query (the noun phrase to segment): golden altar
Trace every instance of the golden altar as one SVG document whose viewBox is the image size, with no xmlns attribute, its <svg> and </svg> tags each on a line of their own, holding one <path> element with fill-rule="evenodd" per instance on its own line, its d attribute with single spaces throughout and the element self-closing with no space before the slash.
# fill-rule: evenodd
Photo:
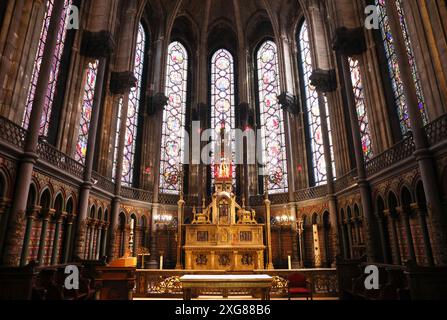
<svg viewBox="0 0 447 320">
<path fill-rule="evenodd" d="M 200 212 L 193 208 L 194 221 L 189 225 L 185 226 L 186 231 L 185 244 L 183 248 L 185 255 L 185 269 L 190 270 L 251 271 L 264 268 L 264 251 L 266 247 L 264 243 L 264 225 L 256 223 L 256 214 L 254 210 L 250 211 L 245 208 L 245 200 L 241 207 L 237 202 L 232 183 L 232 165 L 226 163 L 224 156 L 219 164 L 215 165 L 215 192 L 212 197 L 212 201 L 207 207 L 204 201 Z"/>
</svg>

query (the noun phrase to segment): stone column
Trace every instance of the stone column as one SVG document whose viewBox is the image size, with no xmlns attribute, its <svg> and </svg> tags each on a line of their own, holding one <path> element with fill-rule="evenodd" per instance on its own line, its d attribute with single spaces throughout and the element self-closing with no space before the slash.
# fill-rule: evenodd
<svg viewBox="0 0 447 320">
<path fill-rule="evenodd" d="M 383 224 L 383 218 L 380 213 L 376 213 L 375 215 L 378 222 L 379 231 L 381 243 L 382 250 L 382 254 L 384 259 L 384 263 L 387 264 L 389 264 L 393 262 L 388 260 L 390 255 L 388 251 L 388 245 L 387 247 L 385 232 Z"/>
<path fill-rule="evenodd" d="M 349 251 L 349 252 L 351 259 L 354 259 L 355 255 L 354 257 L 353 244 L 354 246 L 352 235 L 352 223 L 350 219 L 348 218 L 347 217 L 346 222 L 348 235 Z"/>
<path fill-rule="evenodd" d="M 96 249 L 95 260 L 99 260 L 101 257 L 101 244 L 104 225 L 105 224 L 100 221 L 98 221 L 98 225 L 97 226 L 98 230 L 96 239 Z"/>
<path fill-rule="evenodd" d="M 60 238 L 61 228 L 63 221 L 67 214 L 68 213 L 62 212 L 60 212 L 56 214 L 56 222 L 54 239 L 53 244 L 53 248 L 51 260 L 51 265 L 53 265 L 57 264 L 58 260 L 57 261 L 60 245 Z"/>
<path fill-rule="evenodd" d="M 179 270 L 183 269 L 182 258 L 182 252 L 183 234 L 182 229 L 183 231 L 184 212 L 184 208 L 185 202 L 183 198 L 183 194 L 181 191 L 180 196 L 180 198 L 178 202 L 178 215 L 177 220 L 178 218 L 177 235 L 177 256 L 176 269 Z"/>
<path fill-rule="evenodd" d="M 158 269 L 159 267 L 159 263 L 157 259 L 157 251 L 158 253 L 156 234 L 157 236 L 157 229 L 156 220 L 155 218 L 158 214 L 160 205 L 158 204 L 154 204 L 152 208 L 152 210 L 151 219 L 152 219 L 150 228 L 151 232 L 150 241 L 150 256 L 148 264 L 149 265 L 149 269 Z"/>
<path fill-rule="evenodd" d="M 341 229 L 342 239 L 342 243 L 343 255 L 344 259 L 347 259 L 349 254 L 348 244 L 347 241 L 347 237 L 343 221 L 341 221 L 341 226 L 340 224 Z"/>
<path fill-rule="evenodd" d="M 40 126 L 49 80 L 51 75 L 53 55 L 57 42 L 57 37 L 48 37 L 43 54 L 39 76 L 36 87 L 35 96 L 25 143 L 24 153 L 21 158 L 18 168 L 17 173 L 14 196 L 11 209 L 3 256 L 3 265 L 16 266 L 20 265 L 21 247 L 24 234 L 25 214 L 30 185 L 35 164 L 38 157 L 37 152 L 40 130 Z M 53 30 L 53 34 L 58 34 L 61 26 L 60 23 L 64 8 L 64 0 L 55 1 L 52 14 L 50 21 L 49 30 Z"/>
<path fill-rule="evenodd" d="M 43 209 L 41 213 L 42 219 L 42 223 L 40 239 L 39 243 L 38 256 L 37 260 L 39 265 L 45 265 L 44 257 L 45 255 L 46 240 L 48 228 L 49 221 L 54 214 L 55 213 L 54 209 Z"/>
<path fill-rule="evenodd" d="M 415 203 L 416 204 L 412 204 L 412 208 L 416 213 L 419 219 L 419 223 L 421 230 L 423 238 L 426 257 L 427 259 L 427 263 L 429 267 L 434 267 L 435 263 L 434 260 L 433 253 L 430 241 L 430 236 L 428 228 L 426 219 L 427 215 L 427 209 L 420 206 L 419 204 Z"/>
<path fill-rule="evenodd" d="M 85 242 L 84 233 L 80 228 L 85 224 L 81 223 L 87 218 L 90 193 L 92 186 L 92 174 L 98 128 L 98 124 L 103 102 L 103 92 L 107 66 L 108 58 L 113 52 L 115 45 L 112 35 L 109 31 L 91 32 L 85 31 L 83 37 L 81 48 L 81 54 L 87 58 L 99 60 L 92 111 L 89 129 L 87 148 L 87 153 L 85 159 L 85 165 L 83 183 L 81 186 L 79 200 L 78 225 L 78 239 L 76 247 L 75 255 L 79 256 L 83 256 L 86 249 L 84 246 Z"/>
<path fill-rule="evenodd" d="M 396 226 L 396 214 L 394 211 L 386 210 L 384 212 L 384 216 L 388 218 L 389 225 L 391 228 L 392 235 L 392 239 L 391 240 L 393 249 L 396 255 L 396 257 L 395 255 L 396 260 L 395 262 L 393 258 L 393 263 L 398 265 L 402 264 L 399 244 L 397 231 Z"/>
<path fill-rule="evenodd" d="M 101 250 L 100 259 L 101 259 L 107 255 L 107 242 L 109 226 L 109 223 L 105 223 L 103 229 L 101 243 Z"/>
<path fill-rule="evenodd" d="M 334 48 L 341 57 L 342 71 L 343 80 L 345 85 L 348 105 L 350 122 L 351 126 L 358 177 L 358 186 L 361 196 L 366 235 L 366 248 L 368 260 L 372 262 L 376 261 L 377 255 L 377 241 L 375 231 L 373 226 L 374 222 L 373 216 L 371 191 L 366 172 L 365 161 L 360 134 L 360 127 L 358 119 L 350 68 L 348 60 L 348 57 L 362 55 L 366 49 L 366 41 L 364 37 L 364 32 L 363 28 L 353 29 L 340 28 L 336 30 L 336 36 L 334 40 Z"/>
<path fill-rule="evenodd" d="M 120 124 L 118 142 L 118 151 L 116 156 L 115 183 L 114 197 L 112 201 L 111 214 L 111 221 L 109 237 L 109 244 L 108 261 L 110 262 L 118 258 L 115 256 L 116 250 L 116 229 L 117 229 L 121 203 L 122 199 L 121 195 L 124 153 L 125 145 L 127 119 L 130 90 L 135 87 L 137 83 L 137 79 L 132 71 L 125 71 L 127 72 L 112 73 L 111 77 L 110 90 L 112 94 L 117 95 L 117 101 L 118 105 L 121 104 Z"/>
<path fill-rule="evenodd" d="M 267 266 L 266 266 L 268 270 L 272 270 L 274 269 L 272 257 L 272 253 L 271 232 L 271 212 L 270 210 L 271 202 L 268 197 L 268 192 L 266 189 L 265 194 L 265 198 L 264 203 L 266 218 L 266 232 L 267 252 Z"/>
<path fill-rule="evenodd" d="M 415 82 L 413 77 L 412 70 L 408 57 L 406 45 L 400 26 L 400 20 L 395 1 L 385 1 L 389 23 L 393 37 L 402 82 L 407 103 L 410 122 L 416 150 L 414 154 L 417 160 L 423 183 L 429 215 L 433 229 L 432 235 L 435 245 L 435 257 L 438 265 L 443 266 L 447 266 L 447 234 L 445 231 L 447 227 L 447 217 L 443 208 L 442 203 L 435 160 L 429 149 L 429 145 L 426 134 L 422 117 L 420 111 Z"/>
<path fill-rule="evenodd" d="M 407 240 L 406 242 L 407 252 L 408 257 L 407 255 L 408 260 L 412 261 L 416 263 L 417 263 L 413 240 L 410 223 L 410 217 L 411 213 L 410 208 L 406 208 L 400 207 L 396 209 L 399 213 L 401 218 L 401 222 L 404 227 L 405 232 L 405 236 Z"/>
<path fill-rule="evenodd" d="M 70 258 L 70 254 L 72 250 L 72 233 L 73 225 L 76 220 L 76 215 L 72 214 L 68 214 L 67 219 L 66 231 L 65 238 L 65 242 L 63 260 L 62 258 L 63 263 L 68 263 L 68 262 Z"/>
<path fill-rule="evenodd" d="M 299 247 L 298 234 L 298 222 L 297 209 L 294 204 L 293 209 L 292 216 L 294 219 L 291 227 L 292 245 L 292 268 L 297 270 L 300 266 L 299 251 L 298 245 Z"/>
<path fill-rule="evenodd" d="M 298 223 L 298 235 L 299 241 L 300 259 L 300 268 L 304 268 L 305 253 L 304 242 L 304 229 L 303 220 L 300 220 Z"/>
<path fill-rule="evenodd" d="M 20 266 L 24 267 L 27 263 L 29 251 L 29 245 L 32 231 L 34 222 L 37 218 L 39 214 L 39 213 L 42 209 L 43 208 L 39 206 L 35 206 L 34 208 L 29 211 L 28 210 L 27 217 L 26 228 L 23 243 L 21 258 L 20 262 Z"/>
<path fill-rule="evenodd" d="M 336 74 L 334 70 L 327 70 L 316 69 L 311 76 L 311 84 L 315 86 L 318 93 L 318 99 L 320 115 L 326 166 L 327 170 L 327 179 L 328 199 L 330 218 L 330 222 L 329 245 L 334 255 L 331 263 L 335 263 L 335 258 L 340 252 L 338 229 L 337 212 L 337 199 L 335 195 L 334 176 L 333 160 L 332 157 L 331 140 L 329 134 L 329 128 L 327 109 L 327 101 L 325 96 L 327 93 L 334 92 L 337 88 Z"/>
</svg>

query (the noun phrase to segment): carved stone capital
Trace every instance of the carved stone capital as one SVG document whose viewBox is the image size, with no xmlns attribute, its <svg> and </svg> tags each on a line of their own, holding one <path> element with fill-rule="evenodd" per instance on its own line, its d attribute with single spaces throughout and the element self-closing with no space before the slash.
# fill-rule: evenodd
<svg viewBox="0 0 447 320">
<path fill-rule="evenodd" d="M 137 79 L 132 71 L 126 71 L 124 72 L 112 72 L 111 76 L 110 85 L 110 89 L 111 93 L 115 95 L 118 94 L 125 94 L 130 92 L 132 88 L 135 88 L 137 84 Z"/>
<path fill-rule="evenodd" d="M 163 111 L 167 104 L 168 104 L 169 99 L 170 98 L 166 97 L 164 93 L 158 93 L 154 95 L 149 97 L 148 98 L 148 109 L 147 111 L 148 115 L 153 115 L 160 111 Z"/>
<path fill-rule="evenodd" d="M 365 36 L 363 27 L 357 28 L 349 29 L 345 27 L 340 28 L 336 29 L 336 33 L 332 45 L 333 49 L 341 54 L 349 56 L 359 55 L 365 52 L 367 47 L 366 42 Z"/>
<path fill-rule="evenodd" d="M 86 31 L 83 32 L 83 36 L 81 46 L 81 54 L 86 57 L 91 58 L 104 58 L 110 56 L 114 51 L 116 45 L 111 32 L 106 30 L 97 32 Z"/>
<path fill-rule="evenodd" d="M 296 115 L 300 113 L 300 106 L 297 97 L 287 92 L 283 92 L 278 96 L 278 100 L 283 110 L 284 110 L 292 114 Z"/>
<path fill-rule="evenodd" d="M 315 70 L 314 70 L 310 78 L 312 87 L 313 86 L 315 86 L 316 90 L 320 92 L 326 93 L 335 91 L 337 88 L 337 79 L 335 70 L 327 70 L 317 69 Z"/>
</svg>

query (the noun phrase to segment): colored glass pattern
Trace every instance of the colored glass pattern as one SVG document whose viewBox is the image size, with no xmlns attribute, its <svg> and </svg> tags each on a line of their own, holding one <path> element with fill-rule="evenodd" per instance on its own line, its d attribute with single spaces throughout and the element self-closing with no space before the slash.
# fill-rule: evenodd
<svg viewBox="0 0 447 320">
<path fill-rule="evenodd" d="M 310 145 L 312 157 L 312 163 L 314 182 L 318 186 L 327 182 L 327 168 L 325 158 L 325 154 L 319 104 L 318 97 L 318 93 L 315 87 L 311 85 L 310 78 L 313 72 L 313 62 L 307 22 L 304 21 L 298 35 L 299 50 L 301 54 L 302 74 L 302 79 L 305 91 L 306 105 L 305 109 L 307 113 L 309 128 Z M 325 102 L 330 141 L 331 152 L 333 164 L 334 178 L 335 176 L 335 166 L 332 141 L 331 128 L 328 105 L 325 97 Z"/>
<path fill-rule="evenodd" d="M 53 54 L 52 67 L 44 102 L 44 106 L 40 126 L 40 135 L 47 136 L 50 124 L 50 119 L 58 81 L 61 61 L 65 45 L 67 30 L 65 23 L 68 13 L 68 7 L 72 5 L 72 0 L 65 0 L 65 6 L 67 9 L 62 15 L 60 22 L 61 26 L 57 37 L 57 41 L 55 50 Z M 22 126 L 28 128 L 33 105 L 35 98 L 35 93 L 41 67 L 44 51 L 48 36 L 52 34 L 48 31 L 54 5 L 54 0 L 48 0 L 43 25 L 41 30 L 39 42 L 36 55 L 34 62 L 24 115 Z"/>
<path fill-rule="evenodd" d="M 162 141 L 160 175 L 160 189 L 162 193 L 169 194 L 177 194 L 181 191 L 182 167 L 184 160 L 185 121 L 188 83 L 188 53 L 184 46 L 179 42 L 172 42 L 168 49 L 166 85 L 166 95 L 169 100 L 164 112 L 163 118 Z"/>
<path fill-rule="evenodd" d="M 351 75 L 356 107 L 360 130 L 362 146 L 362 150 L 366 160 L 372 159 L 373 155 L 371 134 L 368 117 L 365 101 L 363 82 L 359 62 L 359 60 L 352 58 L 348 58 L 350 67 Z"/>
<path fill-rule="evenodd" d="M 267 176 L 264 187 L 271 193 L 284 193 L 288 191 L 288 184 L 284 126 L 284 116 L 277 97 L 280 92 L 280 85 L 277 47 L 275 43 L 271 41 L 267 41 L 262 44 L 257 53 L 257 61 L 258 87 L 260 116 L 262 135 L 263 167 L 262 173 Z"/>
<path fill-rule="evenodd" d="M 222 128 L 225 128 L 225 140 L 232 140 L 225 143 L 227 149 L 231 149 L 232 156 L 231 163 L 233 182 L 234 186 L 236 182 L 236 166 L 234 165 L 235 155 L 235 92 L 234 59 L 231 53 L 224 49 L 220 49 L 212 56 L 211 65 L 211 124 L 213 129 L 211 162 L 212 166 L 212 186 L 214 183 L 216 174 L 215 169 L 216 160 L 221 161 L 217 151 L 221 149 L 221 145 L 216 145 L 221 142 L 221 136 Z M 228 153 L 231 150 L 223 150 Z M 225 160 L 229 162 L 230 158 Z"/>
<path fill-rule="evenodd" d="M 394 44 L 394 38 L 392 34 L 386 10 L 385 0 L 377 0 L 376 3 L 379 10 L 381 31 L 383 39 L 390 77 L 399 119 L 402 132 L 405 136 L 411 128 L 411 125 L 408 112 L 408 108 L 401 77 L 400 69 Z M 403 11 L 401 0 L 395 0 L 397 6 L 400 19 L 400 24 L 406 45 L 408 58 L 412 69 L 413 78 L 416 86 L 419 106 L 423 119 L 424 123 L 427 123 L 427 119 L 424 99 L 421 82 L 419 76 L 406 21 Z"/>
<path fill-rule="evenodd" d="M 84 92 L 82 102 L 81 115 L 77 142 L 76 147 L 75 158 L 79 163 L 85 164 L 85 158 L 87 153 L 87 149 L 90 124 L 93 106 L 95 91 L 96 82 L 98 67 L 98 62 L 97 60 L 88 64 L 87 74 L 84 87 Z"/>
</svg>

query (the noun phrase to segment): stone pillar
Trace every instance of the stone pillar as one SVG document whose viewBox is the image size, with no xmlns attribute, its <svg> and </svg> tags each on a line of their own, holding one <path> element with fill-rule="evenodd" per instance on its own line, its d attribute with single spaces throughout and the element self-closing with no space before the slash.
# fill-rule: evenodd
<svg viewBox="0 0 447 320">
<path fill-rule="evenodd" d="M 407 252 L 407 259 L 414 262 L 415 263 L 417 263 L 413 240 L 410 223 L 410 217 L 411 213 L 410 208 L 406 208 L 400 207 L 396 209 L 399 213 L 401 218 L 401 222 L 404 227 L 405 232 L 405 236 L 407 240 L 406 242 Z"/>
<path fill-rule="evenodd" d="M 72 214 L 68 214 L 67 219 L 66 231 L 65 236 L 65 244 L 63 252 L 64 252 L 63 258 L 62 261 L 64 264 L 68 262 L 70 258 L 70 254 L 73 248 L 72 247 L 72 233 L 73 225 L 76 220 L 76 215 Z"/>
<path fill-rule="evenodd" d="M 297 270 L 300 266 L 299 251 L 300 249 L 298 248 L 299 244 L 298 237 L 298 220 L 297 209 L 295 205 L 291 208 L 293 209 L 292 216 L 294 218 L 294 222 L 293 222 L 291 227 L 292 243 L 292 268 Z"/>
<path fill-rule="evenodd" d="M 13 200 L 9 218 L 8 231 L 6 235 L 5 248 L 3 255 L 3 265 L 16 266 L 20 265 L 21 251 L 21 245 L 25 231 L 23 227 L 25 223 L 25 214 L 30 185 L 35 164 L 38 157 L 37 152 L 40 130 L 40 126 L 49 80 L 51 75 L 53 55 L 57 42 L 57 37 L 48 37 L 43 54 L 39 76 L 36 87 L 35 96 L 25 143 L 24 153 L 22 156 L 18 167 Z M 61 27 L 60 22 L 64 8 L 64 0 L 55 1 L 52 14 L 50 21 L 49 29 L 53 30 L 53 34 L 58 34 Z"/>
<path fill-rule="evenodd" d="M 342 243 L 343 255 L 344 259 L 347 259 L 349 254 L 349 247 L 348 249 L 349 244 L 347 242 L 347 237 L 344 224 L 344 221 L 341 221 L 341 223 L 340 228 L 341 226 Z"/>
<path fill-rule="evenodd" d="M 321 128 L 323 137 L 323 141 L 327 174 L 328 202 L 329 206 L 330 220 L 329 246 L 334 255 L 331 263 L 335 263 L 335 256 L 339 255 L 341 251 L 340 251 L 338 230 L 337 211 L 337 199 L 335 195 L 334 176 L 333 160 L 332 157 L 331 140 L 329 134 L 329 127 L 327 110 L 327 101 L 325 96 L 327 93 L 334 92 L 337 88 L 336 74 L 334 70 L 327 70 L 316 69 L 311 76 L 311 84 L 315 87 L 318 92 L 318 99 L 321 123 Z"/>
<path fill-rule="evenodd" d="M 99 260 L 101 257 L 101 242 L 103 237 L 102 237 L 104 225 L 105 224 L 99 221 L 98 224 L 98 233 L 96 239 L 97 239 L 96 246 L 95 260 Z"/>
<path fill-rule="evenodd" d="M 32 231 L 34 222 L 37 218 L 39 214 L 39 213 L 42 209 L 43 208 L 39 206 L 35 206 L 34 208 L 29 211 L 28 210 L 27 217 L 26 228 L 23 242 L 21 258 L 20 262 L 20 266 L 24 267 L 27 263 L 29 251 L 29 245 Z"/>
<path fill-rule="evenodd" d="M 354 259 L 355 255 L 354 257 L 353 244 L 354 246 L 352 235 L 352 223 L 350 219 L 348 217 L 346 221 L 348 237 L 349 248 L 349 252 L 351 259 Z"/>
<path fill-rule="evenodd" d="M 268 197 L 268 191 L 266 191 L 265 194 L 265 198 L 264 203 L 266 218 L 266 232 L 267 252 L 267 264 L 266 268 L 269 270 L 273 270 L 274 269 L 272 257 L 272 252 L 271 231 L 271 212 L 270 210 L 271 202 Z"/>
<path fill-rule="evenodd" d="M 86 243 L 83 237 L 84 233 L 80 228 L 85 225 L 81 222 L 87 218 L 90 193 L 92 186 L 92 174 L 97 135 L 99 118 L 100 117 L 103 100 L 103 92 L 108 58 L 113 52 L 115 45 L 112 35 L 109 31 L 91 32 L 85 30 L 81 46 L 81 54 L 87 58 L 99 60 L 92 111 L 89 130 L 83 182 L 81 186 L 79 200 L 78 233 L 78 239 L 75 254 L 78 256 L 84 256 L 86 249 L 84 245 Z"/>
<path fill-rule="evenodd" d="M 151 220 L 151 224 L 150 249 L 150 256 L 148 264 L 149 265 L 149 269 L 158 269 L 159 267 L 159 263 L 157 259 L 157 238 L 156 240 L 157 230 L 156 220 L 155 218 L 158 214 L 160 205 L 158 204 L 154 204 L 152 208 Z"/>
<path fill-rule="evenodd" d="M 177 254 L 176 269 L 179 270 L 183 269 L 182 258 L 182 252 L 183 234 L 182 229 L 183 231 L 184 212 L 184 208 L 185 202 L 183 198 L 183 194 L 181 191 L 180 196 L 180 198 L 178 202 L 178 215 L 177 220 L 178 218 L 177 235 Z"/>
<path fill-rule="evenodd" d="M 396 261 L 395 262 L 393 258 L 393 263 L 399 265 L 403 264 L 402 263 L 399 244 L 398 235 L 396 227 L 396 214 L 394 211 L 386 210 L 384 212 L 384 216 L 388 218 L 389 226 L 391 229 L 392 235 L 391 239 L 393 250 L 395 253 L 395 257 Z"/>
<path fill-rule="evenodd" d="M 53 244 L 53 249 L 51 259 L 51 265 L 53 265 L 57 264 L 58 260 L 58 256 L 60 245 L 60 240 L 61 228 L 63 221 L 67 214 L 68 213 L 62 212 L 60 212 L 56 214 L 56 222 L 54 239 Z"/>
<path fill-rule="evenodd" d="M 438 265 L 443 266 L 447 266 L 447 234 L 445 231 L 447 227 L 447 218 L 443 209 L 436 167 L 436 163 L 432 154 L 429 149 L 429 145 L 426 134 L 422 117 L 420 112 L 418 99 L 411 66 L 408 57 L 406 45 L 400 26 L 400 20 L 395 1 L 385 1 L 389 23 L 393 37 L 402 82 L 407 103 L 410 122 L 416 150 L 415 155 L 419 168 L 424 187 L 425 194 L 430 219 L 433 230 L 432 234 L 435 245 L 435 257 Z"/>
<path fill-rule="evenodd" d="M 419 219 L 419 223 L 421 230 L 423 238 L 426 257 L 427 259 L 427 263 L 429 267 L 434 267 L 435 263 L 434 260 L 433 253 L 430 241 L 430 236 L 428 228 L 426 219 L 427 215 L 427 209 L 420 206 L 419 204 L 415 203 L 416 204 L 412 204 L 412 208 L 416 213 Z"/>
<path fill-rule="evenodd" d="M 107 255 L 107 242 L 109 226 L 109 223 L 105 223 L 103 229 L 101 243 L 100 259 L 101 259 Z"/>
<path fill-rule="evenodd" d="M 81 47 L 81 54 L 86 58 L 99 60 L 98 67 L 92 111 L 89 130 L 83 182 L 80 189 L 78 218 L 77 231 L 78 238 L 75 253 L 76 256 L 85 256 L 86 244 L 84 237 L 85 232 L 79 229 L 86 225 L 81 222 L 87 219 L 90 193 L 92 186 L 92 175 L 94 158 L 99 119 L 101 112 L 103 101 L 103 92 L 108 58 L 113 52 L 115 45 L 112 35 L 109 31 L 91 32 L 85 31 L 83 37 Z"/>
<path fill-rule="evenodd" d="M 39 265 L 45 265 L 45 261 L 44 260 L 45 254 L 46 240 L 48 228 L 49 221 L 54 214 L 55 213 L 54 209 L 44 209 L 41 211 L 42 223 L 41 232 L 39 244 L 38 255 L 37 259 Z"/>
<path fill-rule="evenodd" d="M 390 259 L 389 258 L 390 254 L 388 250 L 388 246 L 387 245 L 385 232 L 383 222 L 383 218 L 380 213 L 376 213 L 375 215 L 378 222 L 379 231 L 381 243 L 383 259 L 385 264 L 389 264 L 393 262 L 388 260 Z"/>
<path fill-rule="evenodd" d="M 353 29 L 340 28 L 336 30 L 336 36 L 334 40 L 334 50 L 341 56 L 342 72 L 343 80 L 345 85 L 353 140 L 358 177 L 358 186 L 361 196 L 366 235 L 366 248 L 368 260 L 372 262 L 376 261 L 377 255 L 377 241 L 374 226 L 371 191 L 366 172 L 365 161 L 360 134 L 360 127 L 358 119 L 350 68 L 348 60 L 349 56 L 358 56 L 365 52 L 366 48 L 366 41 L 364 37 L 364 32 L 363 28 Z"/>
</svg>

